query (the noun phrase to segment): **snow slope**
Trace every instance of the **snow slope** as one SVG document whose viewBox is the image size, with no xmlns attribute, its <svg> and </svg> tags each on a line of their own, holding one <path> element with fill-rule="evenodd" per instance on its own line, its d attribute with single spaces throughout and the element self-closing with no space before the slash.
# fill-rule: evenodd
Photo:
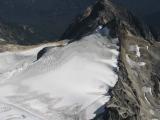
<svg viewBox="0 0 160 120">
<path fill-rule="evenodd" d="M 83 120 L 88 120 L 93 118 L 97 114 L 103 111 L 104 104 L 108 101 L 110 97 L 107 91 L 116 84 L 117 80 L 117 76 L 115 72 L 117 68 L 117 60 L 119 52 L 118 53 L 117 39 L 110 39 L 97 32 L 80 40 L 69 44 L 62 47 L 51 47 L 47 48 L 47 52 L 37 61 L 35 61 L 36 57 L 36 51 L 31 51 L 34 53 L 29 55 L 24 52 L 22 53 L 13 53 L 2 53 L 3 57 L 0 61 L 0 120 L 6 120 L 10 119 L 15 120 Z"/>
</svg>

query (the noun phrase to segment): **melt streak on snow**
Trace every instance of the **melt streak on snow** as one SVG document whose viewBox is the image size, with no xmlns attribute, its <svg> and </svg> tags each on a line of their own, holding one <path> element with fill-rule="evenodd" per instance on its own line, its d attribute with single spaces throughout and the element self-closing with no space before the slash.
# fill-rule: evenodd
<svg viewBox="0 0 160 120">
<path fill-rule="evenodd" d="M 118 46 L 116 44 L 117 39 L 110 39 L 97 32 L 80 40 L 69 44 L 62 47 L 51 47 L 47 48 L 47 52 L 37 61 L 35 61 L 36 57 L 35 53 L 31 54 L 27 54 L 19 52 L 15 53 L 4 53 L 0 54 L 2 57 L 0 61 L 0 120 L 6 120 L 10 119 L 15 120 L 83 120 L 88 120 L 92 118 L 101 111 L 104 105 L 110 98 L 109 94 L 107 93 L 109 89 L 115 85 L 117 81 L 117 76 L 115 72 L 114 72 L 117 67 L 118 50 Z M 26 52 L 28 53 L 37 51 L 31 50 Z"/>
</svg>

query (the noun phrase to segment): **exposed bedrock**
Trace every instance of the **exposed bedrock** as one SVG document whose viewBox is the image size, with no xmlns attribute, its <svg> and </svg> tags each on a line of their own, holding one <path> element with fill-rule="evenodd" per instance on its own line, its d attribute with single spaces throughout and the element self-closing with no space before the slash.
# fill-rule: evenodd
<svg viewBox="0 0 160 120">
<path fill-rule="evenodd" d="M 160 120 L 160 72 L 159 74 L 160 66 L 160 44 L 156 38 L 157 38 L 153 32 L 148 26 L 141 22 L 133 15 L 125 9 L 119 7 L 115 5 L 109 0 L 99 0 L 96 4 L 91 7 L 87 8 L 83 15 L 79 16 L 68 28 L 61 38 L 64 39 L 73 39 L 71 41 L 78 40 L 82 37 L 87 35 L 95 31 L 99 25 L 103 27 L 106 26 L 111 29 L 110 34 L 111 37 L 118 37 L 120 41 L 119 46 L 120 46 L 119 65 L 119 70 L 118 74 L 119 76 L 119 80 L 113 90 L 111 91 L 112 97 L 110 101 L 106 106 L 107 109 L 105 113 L 95 118 L 97 120 Z"/>
</svg>

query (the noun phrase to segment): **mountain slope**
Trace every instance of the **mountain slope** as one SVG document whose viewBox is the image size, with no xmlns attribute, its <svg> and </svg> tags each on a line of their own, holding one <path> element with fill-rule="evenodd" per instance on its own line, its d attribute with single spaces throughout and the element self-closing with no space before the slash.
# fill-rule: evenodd
<svg viewBox="0 0 160 120">
<path fill-rule="evenodd" d="M 26 116 L 29 120 L 35 119 L 42 120 L 47 118 L 50 120 L 54 119 L 63 120 L 78 120 L 76 119 L 87 120 L 92 118 L 96 115 L 95 120 L 156 120 L 160 119 L 160 76 L 159 72 L 160 68 L 160 44 L 157 39 L 157 34 L 146 25 L 141 22 L 131 13 L 125 9 L 117 6 L 110 1 L 112 0 L 99 0 L 92 6 L 88 7 L 84 13 L 76 18 L 76 19 L 68 28 L 60 38 L 67 40 L 67 44 L 55 47 L 48 47 L 36 52 L 22 52 L 21 55 L 12 53 L 9 58 L 8 53 L 1 54 L 3 59 L 1 59 L 1 66 L 7 65 L 8 67 L 5 68 L 1 67 L 1 77 L 3 80 L 1 83 L 0 91 L 6 91 L 6 94 L 1 96 L 1 100 L 6 100 L 19 107 L 11 107 L 18 117 Z M 5 111 L 4 118 L 9 119 L 10 115 L 13 111 Z M 5 101 L 1 104 L 1 108 L 8 103 Z M 19 62 L 14 66 L 10 66 L 17 61 Z M 31 114 L 25 111 L 25 109 L 29 110 Z M 111 96 L 110 100 L 105 97 Z M 101 101 L 99 97 L 105 98 Z M 20 107 L 25 108 L 19 111 Z M 94 102 L 92 101 L 98 99 L 98 101 Z M 89 104 L 89 108 L 85 106 Z M 8 63 L 6 63 L 6 57 L 7 59 Z M 19 89 L 23 91 L 22 94 Z M 20 95 L 15 97 L 16 94 Z M 15 82 L 20 84 L 14 84 Z M 36 98 L 32 96 L 37 96 Z"/>
<path fill-rule="evenodd" d="M 8 44 L 6 43 L 12 44 L 27 45 L 38 44 L 44 42 L 46 42 L 45 39 L 44 35 L 40 35 L 39 31 L 34 29 L 35 28 L 25 25 L 16 24 L 4 22 L 4 20 L 0 19 L 0 44 Z M 47 40 L 50 41 L 55 41 L 53 40 Z"/>
<path fill-rule="evenodd" d="M 159 72 L 160 55 L 159 57 L 160 44 L 156 38 L 157 38 L 149 27 L 141 22 L 129 12 L 126 10 L 118 7 L 108 0 L 99 0 L 94 6 L 90 8 L 91 10 L 87 16 L 82 16 L 78 18 L 75 22 L 71 24 L 62 37 L 63 38 L 68 38 L 73 40 L 71 41 L 77 40 L 83 36 L 85 36 L 93 32 L 96 27 L 101 26 L 107 26 L 111 29 L 109 34 L 113 37 L 118 37 L 120 41 L 120 45 L 119 68 L 119 79 L 117 84 L 114 88 L 112 92 L 112 98 L 107 105 L 108 109 L 106 113 L 99 117 L 102 119 L 106 119 L 106 114 L 109 120 L 145 120 L 158 119 L 160 118 L 159 113 L 160 113 L 159 108 L 160 102 L 159 104 L 160 98 L 160 76 Z"/>
<path fill-rule="evenodd" d="M 140 21 L 130 12 L 127 9 L 123 8 L 111 3 L 110 0 L 101 0 L 94 5 L 95 6 L 90 7 L 85 11 L 84 15 L 77 17 L 77 18 L 69 27 L 64 33 L 61 38 L 64 39 L 77 39 L 92 32 L 100 25 L 104 26 L 107 25 L 112 28 L 112 27 L 116 29 L 115 32 L 119 32 L 124 31 L 118 28 L 120 27 L 129 30 L 129 32 L 140 37 L 144 37 L 145 39 L 150 40 L 154 39 L 152 34 L 147 25 L 144 24 Z M 114 32 L 113 34 L 115 34 Z"/>
<path fill-rule="evenodd" d="M 56 43 L 49 47 L 45 48 L 45 52 L 43 55 L 39 56 L 40 53 L 37 54 L 38 50 L 43 48 L 46 46 L 43 46 L 25 51 L 9 52 L 5 52 L 0 54 L 1 59 L 0 62 L 0 93 L 4 93 L 0 95 L 0 116 L 3 120 L 23 118 L 29 120 L 88 120 L 92 119 L 97 115 L 104 111 L 104 106 L 106 102 L 110 99 L 110 95 L 108 93 L 112 87 L 116 84 L 117 80 L 117 73 L 115 72 L 117 69 L 117 60 L 119 52 L 118 51 L 119 47 L 117 45 L 118 39 L 108 38 L 105 28 L 106 37 L 101 35 L 102 30 L 94 33 L 93 34 L 83 38 L 79 41 L 74 42 L 69 44 L 65 43 L 60 46 L 56 46 Z M 5 105 L 9 110 L 3 110 Z"/>
</svg>

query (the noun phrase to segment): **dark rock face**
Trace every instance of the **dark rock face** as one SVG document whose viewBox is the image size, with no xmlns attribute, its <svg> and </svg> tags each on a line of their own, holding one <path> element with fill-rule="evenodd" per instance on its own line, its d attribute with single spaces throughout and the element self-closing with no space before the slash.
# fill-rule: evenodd
<svg viewBox="0 0 160 120">
<path fill-rule="evenodd" d="M 106 1 L 101 0 L 94 5 L 95 6 L 93 6 L 89 8 L 93 11 L 87 16 L 82 16 L 84 15 L 77 17 L 77 18 L 74 23 L 73 22 L 62 36 L 61 38 L 64 39 L 79 39 L 79 38 L 92 32 L 100 25 L 106 25 L 114 22 L 115 24 L 123 26 L 129 30 L 132 34 L 144 37 L 144 38 L 149 40 L 154 38 L 153 37 L 152 34 L 151 34 L 149 29 L 148 26 L 147 26 L 141 22 L 130 12 L 125 9 L 118 6 L 114 5 L 110 2 L 106 0 Z"/>
<path fill-rule="evenodd" d="M 7 24 L 3 22 L 2 21 L 1 19 L 0 24 L 0 38 L 1 38 L 0 42 L 3 43 L 7 42 L 12 43 L 18 43 L 18 41 L 20 41 L 24 39 L 23 33 L 28 33 L 23 31 L 26 31 L 24 30 L 19 26 L 14 26 L 13 24 L 11 25 L 12 24 Z"/>
<path fill-rule="evenodd" d="M 157 35 L 146 25 L 140 22 L 136 17 L 126 10 L 118 7 L 108 0 L 100 0 L 93 6 L 89 8 L 90 10 L 89 15 L 88 13 L 86 17 L 86 12 L 81 16 L 77 18 L 73 24 L 71 24 L 62 37 L 64 39 L 72 39 L 71 42 L 91 33 L 100 25 L 104 27 L 107 26 L 110 30 L 110 35 L 113 37 L 118 37 L 120 41 L 119 70 L 118 74 L 119 76 L 119 80 L 116 85 L 111 92 L 112 96 L 110 102 L 106 104 L 107 109 L 105 113 L 101 115 L 96 117 L 95 120 L 159 120 L 160 118 L 160 76 L 159 72 L 160 68 L 160 44 L 157 39 Z"/>
<path fill-rule="evenodd" d="M 44 48 L 38 52 L 37 56 L 37 60 L 38 60 L 47 52 L 47 48 Z"/>
</svg>

